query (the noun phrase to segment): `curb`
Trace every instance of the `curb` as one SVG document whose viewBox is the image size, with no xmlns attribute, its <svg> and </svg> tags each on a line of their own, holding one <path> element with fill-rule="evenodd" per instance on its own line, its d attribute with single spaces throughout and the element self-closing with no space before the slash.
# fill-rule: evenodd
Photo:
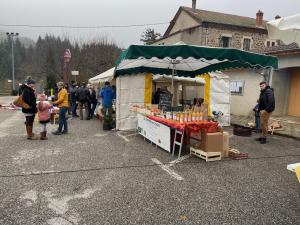
<svg viewBox="0 0 300 225">
<path fill-rule="evenodd" d="M 274 131 L 273 135 L 284 137 L 293 139 L 298 140 L 300 141 L 300 137 L 295 136 L 287 134 L 277 133 L 279 132 Z M 237 125 L 238 126 L 245 126 L 237 123 L 231 123 L 231 126 Z"/>
</svg>

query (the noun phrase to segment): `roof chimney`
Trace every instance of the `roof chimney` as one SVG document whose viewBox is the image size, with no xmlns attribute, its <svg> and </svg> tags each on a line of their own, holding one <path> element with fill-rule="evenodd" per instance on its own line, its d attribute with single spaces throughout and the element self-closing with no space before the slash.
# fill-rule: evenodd
<svg viewBox="0 0 300 225">
<path fill-rule="evenodd" d="M 278 15 L 276 17 L 275 15 L 275 20 L 280 19 L 282 18 L 280 17 L 282 16 Z"/>
<path fill-rule="evenodd" d="M 260 10 L 256 13 L 256 26 L 262 26 L 263 22 L 263 17 L 264 13 Z"/>
<path fill-rule="evenodd" d="M 196 9 L 196 1 L 198 0 L 192 0 L 192 9 Z"/>
</svg>

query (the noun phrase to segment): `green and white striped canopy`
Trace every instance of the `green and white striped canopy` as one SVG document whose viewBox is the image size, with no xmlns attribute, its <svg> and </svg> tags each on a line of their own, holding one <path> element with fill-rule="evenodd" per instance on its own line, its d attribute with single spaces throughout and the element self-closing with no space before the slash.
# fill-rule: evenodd
<svg viewBox="0 0 300 225">
<path fill-rule="evenodd" d="M 160 45 L 156 46 L 138 45 L 131 45 L 129 48 L 122 52 L 116 64 L 115 76 L 127 75 L 141 73 L 163 74 L 170 75 L 174 69 L 175 71 L 175 75 L 180 76 L 191 77 L 210 72 L 233 68 L 278 68 L 278 61 L 276 57 L 253 53 L 241 50 L 228 48 L 220 48 L 196 46 L 181 44 L 183 45 L 172 45 L 168 46 Z"/>
</svg>

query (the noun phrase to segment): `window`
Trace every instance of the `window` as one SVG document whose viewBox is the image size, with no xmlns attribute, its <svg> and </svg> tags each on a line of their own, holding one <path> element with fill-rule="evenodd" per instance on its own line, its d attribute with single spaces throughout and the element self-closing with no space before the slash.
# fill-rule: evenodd
<svg viewBox="0 0 300 225">
<path fill-rule="evenodd" d="M 244 83 L 246 82 L 242 81 L 230 81 L 230 90 L 231 94 L 236 95 L 243 95 L 244 93 Z"/>
<path fill-rule="evenodd" d="M 244 38 L 243 41 L 243 50 L 248 51 L 251 49 L 251 39 L 249 38 Z"/>
<path fill-rule="evenodd" d="M 230 47 L 231 43 L 231 37 L 226 36 L 222 36 L 220 40 L 220 47 L 226 48 Z"/>
<path fill-rule="evenodd" d="M 265 43 L 265 46 L 268 47 L 273 47 L 277 45 L 276 40 L 273 40 L 267 39 Z"/>
</svg>

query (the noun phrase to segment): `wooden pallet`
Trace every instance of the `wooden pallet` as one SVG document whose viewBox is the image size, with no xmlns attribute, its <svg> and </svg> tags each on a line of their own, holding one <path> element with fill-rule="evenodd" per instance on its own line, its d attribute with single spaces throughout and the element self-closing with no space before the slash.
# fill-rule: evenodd
<svg viewBox="0 0 300 225">
<path fill-rule="evenodd" d="M 205 152 L 199 149 L 196 149 L 192 147 L 190 147 L 190 152 L 191 154 L 196 156 L 200 158 L 205 160 L 207 162 L 217 161 L 221 160 L 221 152 Z"/>
</svg>

